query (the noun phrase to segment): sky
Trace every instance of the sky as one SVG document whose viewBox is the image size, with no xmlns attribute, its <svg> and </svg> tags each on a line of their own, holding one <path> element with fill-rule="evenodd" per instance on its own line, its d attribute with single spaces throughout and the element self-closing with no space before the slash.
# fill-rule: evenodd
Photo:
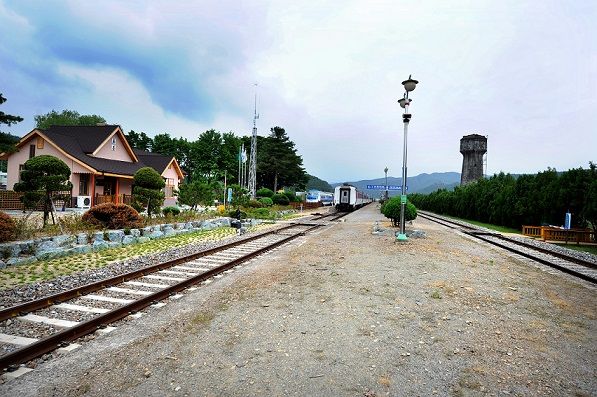
<svg viewBox="0 0 597 397">
<path fill-rule="evenodd" d="M 193 140 L 209 128 L 242 136 L 252 133 L 255 94 L 260 117 L 257 121 L 258 135 L 266 136 L 273 126 L 282 126 L 296 146 L 307 172 L 331 183 L 384 177 L 384 167 L 389 167 L 388 176 L 401 176 L 404 129 L 398 100 L 405 93 L 401 82 L 411 76 L 420 82 L 410 96 L 412 117 L 408 131 L 408 175 L 461 170 L 460 138 L 473 133 L 488 136 L 487 172 L 534 173 L 551 167 L 561 171 L 597 163 L 597 2 L 592 0 L 408 1 L 304 1 L 296 0 L 102 1 L 0 0 L 0 91 L 7 100 L 0 110 L 26 119 L 2 131 L 22 136 L 34 128 L 34 116 L 64 109 L 103 116 L 109 123 L 120 124 L 125 132 L 164 133 Z"/>
</svg>

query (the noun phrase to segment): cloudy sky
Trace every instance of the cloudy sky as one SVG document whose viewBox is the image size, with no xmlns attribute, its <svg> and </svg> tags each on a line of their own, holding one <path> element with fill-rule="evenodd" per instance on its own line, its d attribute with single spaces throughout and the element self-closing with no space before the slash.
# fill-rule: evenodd
<svg viewBox="0 0 597 397">
<path fill-rule="evenodd" d="M 32 130 L 34 115 L 70 108 L 82 114 L 98 114 L 126 130 L 144 131 L 151 136 L 164 132 L 193 140 L 207 128 L 244 135 L 251 134 L 254 94 L 257 89 L 259 113 L 258 132 L 265 136 L 274 125 L 283 126 L 296 145 L 308 172 L 331 182 L 382 177 L 386 165 L 391 176 L 401 176 L 403 127 L 398 100 L 404 92 L 401 82 L 411 74 L 420 82 L 413 94 L 408 139 L 408 174 L 460 171 L 462 162 L 458 141 L 464 135 L 476 133 L 488 136 L 488 172 L 532 173 L 554 167 L 559 170 L 586 166 L 597 159 L 597 2 L 590 0 L 560 1 L 545 0 L 455 1 L 351 1 L 200 0 L 192 1 L 54 1 L 0 0 L 0 90 L 8 100 L 0 110 L 26 118 L 24 122 L 3 130 L 21 136 Z"/>
</svg>

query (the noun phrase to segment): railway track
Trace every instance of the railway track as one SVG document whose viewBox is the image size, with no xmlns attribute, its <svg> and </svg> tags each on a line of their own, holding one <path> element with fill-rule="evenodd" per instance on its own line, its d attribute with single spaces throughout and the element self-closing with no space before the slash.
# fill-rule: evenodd
<svg viewBox="0 0 597 397">
<path fill-rule="evenodd" d="M 327 220 L 334 221 L 343 217 L 349 214 L 349 212 L 342 212 L 337 211 L 326 214 L 324 214 L 314 213 L 315 217 L 310 219 L 313 220 Z"/>
<path fill-rule="evenodd" d="M 177 297 L 179 292 L 224 273 L 229 272 L 238 265 L 324 225 L 311 223 L 297 223 L 171 261 L 161 263 L 77 288 L 0 310 L 0 370 L 14 370 L 21 364 L 61 347 L 65 347 L 75 340 L 105 327 L 114 322 L 134 314 L 150 305 L 158 305 L 161 300 L 171 297 Z"/>
<path fill-rule="evenodd" d="M 463 233 L 470 236 L 509 251 L 525 257 L 542 264 L 595 284 L 597 283 L 597 262 L 583 259 L 552 250 L 505 236 L 499 233 L 489 231 L 477 228 L 468 224 L 451 220 L 426 212 L 419 212 L 419 216 L 450 228 L 458 230 Z"/>
</svg>

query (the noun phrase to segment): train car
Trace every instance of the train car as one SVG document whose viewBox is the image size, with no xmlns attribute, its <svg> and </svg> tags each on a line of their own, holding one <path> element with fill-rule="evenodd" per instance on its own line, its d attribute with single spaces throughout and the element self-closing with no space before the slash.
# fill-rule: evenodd
<svg viewBox="0 0 597 397">
<path fill-rule="evenodd" d="M 319 203 L 325 206 L 333 204 L 333 194 L 328 192 L 324 192 L 317 190 L 311 190 L 306 193 L 305 200 L 308 203 Z"/>
<path fill-rule="evenodd" d="M 364 193 L 360 191 L 354 186 L 345 184 L 345 185 L 336 186 L 334 194 L 334 204 L 338 211 L 351 211 L 361 207 L 366 204 L 370 203 L 373 200 Z"/>
</svg>

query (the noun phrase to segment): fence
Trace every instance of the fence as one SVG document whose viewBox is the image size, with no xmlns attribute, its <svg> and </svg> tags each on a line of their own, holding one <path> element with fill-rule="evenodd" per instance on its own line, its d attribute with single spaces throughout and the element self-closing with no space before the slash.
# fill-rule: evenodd
<svg viewBox="0 0 597 397">
<path fill-rule="evenodd" d="M 575 242 L 575 244 L 596 242 L 595 233 L 589 229 L 564 229 L 546 226 L 524 226 L 523 224 L 522 231 L 523 235 L 541 239 L 544 241 L 555 241 L 568 243 L 569 242 Z"/>
<path fill-rule="evenodd" d="M 0 190 L 0 210 L 24 210 L 24 206 L 21 200 L 23 193 L 9 190 Z M 71 192 L 66 190 L 65 192 L 53 192 L 53 199 L 56 209 L 67 208 L 72 207 Z M 43 210 L 43 203 L 39 203 L 34 209 L 39 211 Z"/>
<path fill-rule="evenodd" d="M 130 205 L 132 201 L 132 195 L 121 194 L 119 195 L 102 195 L 96 194 L 94 204 L 95 205 L 106 203 L 125 204 Z"/>
</svg>

